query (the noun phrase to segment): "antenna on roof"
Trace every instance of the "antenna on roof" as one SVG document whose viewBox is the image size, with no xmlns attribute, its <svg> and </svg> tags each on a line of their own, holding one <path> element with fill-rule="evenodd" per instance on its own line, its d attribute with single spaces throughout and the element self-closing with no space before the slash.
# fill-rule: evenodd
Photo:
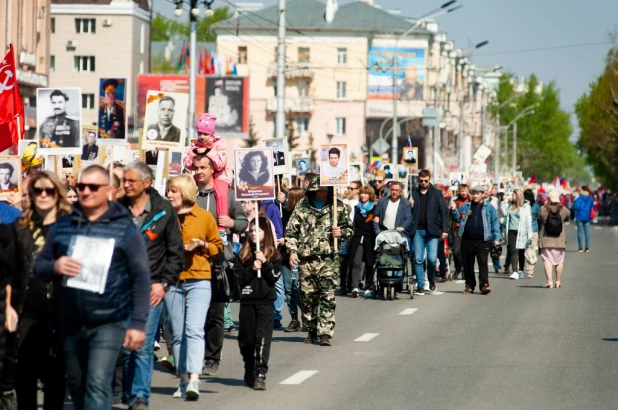
<svg viewBox="0 0 618 410">
<path fill-rule="evenodd" d="M 327 0 L 325 13 L 324 16 L 326 22 L 330 24 L 334 20 L 336 12 L 337 12 L 338 8 L 338 4 L 337 0 Z"/>
</svg>

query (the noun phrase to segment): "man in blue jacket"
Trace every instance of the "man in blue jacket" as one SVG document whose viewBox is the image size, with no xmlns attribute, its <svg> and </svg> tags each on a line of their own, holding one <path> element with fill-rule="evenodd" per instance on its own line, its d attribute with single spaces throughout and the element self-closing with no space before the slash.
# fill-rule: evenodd
<svg viewBox="0 0 618 410">
<path fill-rule="evenodd" d="M 435 284 L 435 271 L 437 259 L 438 242 L 440 237 L 445 240 L 448 236 L 447 207 L 441 191 L 433 187 L 430 183 L 431 174 L 428 170 L 424 169 L 419 172 L 419 189 L 412 191 L 413 221 L 410 231 L 410 237 L 413 238 L 415 259 L 414 264 L 414 270 L 417 282 L 416 295 L 424 295 L 425 291 L 424 262 L 425 249 L 427 253 L 427 275 L 429 283 L 428 290 L 433 293 L 437 288 Z"/>
<path fill-rule="evenodd" d="M 574 216 L 577 222 L 578 234 L 578 252 L 584 252 L 583 244 L 585 235 L 585 251 L 586 253 L 590 252 L 590 232 L 591 212 L 594 207 L 594 200 L 590 195 L 590 191 L 589 187 L 585 186 L 581 189 L 580 194 L 573 204 Z"/>
<path fill-rule="evenodd" d="M 464 294 L 473 293 L 476 286 L 476 279 L 474 271 L 475 257 L 479 266 L 479 283 L 481 294 L 487 294 L 491 292 L 488 281 L 488 257 L 491 245 L 498 247 L 502 239 L 497 213 L 489 200 L 483 201 L 484 186 L 477 185 L 472 188 L 472 201 L 466 201 L 458 211 L 454 202 L 450 206 L 452 218 L 460 223 L 458 233 L 462 239 L 461 246 L 466 284 Z"/>
<path fill-rule="evenodd" d="M 108 201 L 110 180 L 108 172 L 97 164 L 83 170 L 79 184 L 79 204 L 74 205 L 72 214 L 61 217 L 51 229 L 33 267 L 34 276 L 54 283 L 54 298 L 59 314 L 60 331 L 66 356 L 67 383 L 75 409 L 108 409 L 112 407 L 112 381 L 116 360 L 122 346 L 132 351 L 136 350 L 144 343 L 146 322 L 148 317 L 150 290 L 150 272 L 146 248 L 126 209 L 117 203 Z M 71 243 L 79 236 L 115 239 L 114 247 L 103 293 L 99 293 L 67 286 L 65 279 L 77 276 L 81 271 L 83 262 L 72 257 Z M 94 258 L 98 250 L 92 249 Z"/>
</svg>

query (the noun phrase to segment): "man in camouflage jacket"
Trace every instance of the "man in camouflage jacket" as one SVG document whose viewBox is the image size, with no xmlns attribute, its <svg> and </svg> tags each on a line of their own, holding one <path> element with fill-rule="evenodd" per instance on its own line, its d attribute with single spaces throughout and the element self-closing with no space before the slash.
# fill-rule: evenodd
<svg viewBox="0 0 618 410">
<path fill-rule="evenodd" d="M 346 242 L 353 234 L 353 227 L 343 203 L 337 200 L 337 226 L 333 226 L 333 188 L 319 186 L 319 176 L 315 176 L 310 183 L 305 196 L 296 206 L 290 218 L 285 234 L 286 245 L 290 255 L 290 267 L 298 266 L 300 273 L 300 292 L 303 321 L 310 333 L 304 343 L 315 343 L 319 340 L 321 346 L 330 346 L 330 340 L 333 335 L 335 323 L 335 291 L 339 269 L 338 255 L 334 252 L 334 237 Z"/>
</svg>

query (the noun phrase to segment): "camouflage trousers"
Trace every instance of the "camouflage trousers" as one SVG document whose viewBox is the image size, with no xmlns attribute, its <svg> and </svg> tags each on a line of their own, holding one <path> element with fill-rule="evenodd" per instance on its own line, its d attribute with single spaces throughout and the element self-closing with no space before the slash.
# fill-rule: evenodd
<svg viewBox="0 0 618 410">
<path fill-rule="evenodd" d="M 302 312 L 303 322 L 307 327 L 309 331 L 317 330 L 318 336 L 327 335 L 331 337 L 333 336 L 335 324 L 335 309 L 336 305 L 335 292 L 339 268 L 339 264 L 337 259 L 325 259 L 323 260 L 314 260 L 307 262 L 303 262 L 299 265 L 300 279 L 300 304 Z"/>
</svg>

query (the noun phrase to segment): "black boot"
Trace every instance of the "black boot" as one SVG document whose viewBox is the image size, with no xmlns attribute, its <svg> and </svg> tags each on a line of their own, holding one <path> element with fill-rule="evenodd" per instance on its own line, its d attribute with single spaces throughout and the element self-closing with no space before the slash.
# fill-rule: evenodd
<svg viewBox="0 0 618 410">
<path fill-rule="evenodd" d="M 304 343 L 308 344 L 320 342 L 319 341 L 317 333 L 317 330 L 312 330 L 308 332 L 308 336 L 307 337 L 304 341 Z"/>
<path fill-rule="evenodd" d="M 255 380 L 253 389 L 256 390 L 266 390 L 265 378 L 266 379 L 265 374 L 258 372 L 255 377 Z"/>
</svg>

